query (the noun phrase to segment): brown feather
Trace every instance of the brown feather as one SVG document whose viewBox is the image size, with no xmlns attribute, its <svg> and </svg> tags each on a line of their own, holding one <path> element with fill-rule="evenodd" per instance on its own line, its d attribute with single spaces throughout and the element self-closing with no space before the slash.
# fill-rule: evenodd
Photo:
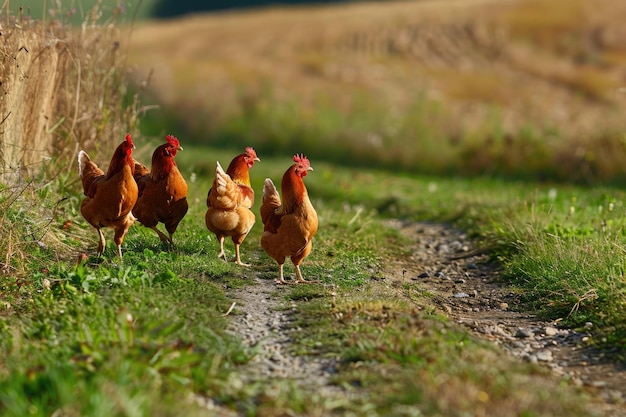
<svg viewBox="0 0 626 417">
<path fill-rule="evenodd" d="M 205 216 L 205 223 L 208 229 L 215 234 L 220 244 L 220 257 L 225 257 L 223 246 L 223 241 L 226 236 L 230 236 L 235 244 L 237 263 L 243 264 L 239 258 L 239 246 L 244 240 L 255 223 L 255 216 L 251 209 L 254 202 L 254 191 L 250 185 L 249 168 L 253 166 L 255 161 L 259 161 L 253 149 L 248 147 L 245 153 L 233 158 L 226 172 L 222 168 L 219 162 L 217 162 L 215 178 L 206 198 L 207 210 Z"/>
<path fill-rule="evenodd" d="M 98 231 L 99 237 L 98 253 L 102 254 L 104 250 L 104 238 L 100 229 L 104 227 L 114 228 L 114 240 L 118 248 L 118 252 L 121 258 L 121 244 L 129 228 L 134 221 L 131 211 L 137 199 L 138 193 L 138 187 L 133 177 L 134 165 L 132 158 L 132 150 L 134 146 L 128 134 L 126 141 L 122 142 L 115 151 L 106 174 L 90 159 L 86 152 L 80 151 L 78 156 L 79 170 L 85 196 L 80 208 L 82 216 Z"/>
<path fill-rule="evenodd" d="M 188 211 L 188 204 L 187 199 L 188 187 L 175 162 L 174 158 L 178 150 L 182 150 L 177 139 L 173 144 L 170 140 L 174 137 L 168 137 L 168 142 L 156 148 L 152 155 L 151 168 L 149 169 L 135 161 L 135 178 L 138 184 L 139 196 L 132 213 L 144 226 L 153 228 L 162 240 L 172 243 L 172 237 L 180 222 Z M 169 235 L 165 235 L 156 228 L 159 223 L 163 223 Z"/>
<path fill-rule="evenodd" d="M 312 247 L 312 240 L 318 230 L 318 219 L 317 214 L 310 201 L 306 187 L 302 179 L 311 168 L 296 161 L 284 174 L 281 183 L 282 201 L 271 179 L 266 179 L 263 191 L 263 199 L 260 211 L 264 229 L 261 239 L 261 244 L 265 252 L 279 264 L 281 274 L 278 281 L 282 282 L 282 266 L 288 256 L 299 271 L 299 266 L 302 260 L 308 256 Z"/>
</svg>

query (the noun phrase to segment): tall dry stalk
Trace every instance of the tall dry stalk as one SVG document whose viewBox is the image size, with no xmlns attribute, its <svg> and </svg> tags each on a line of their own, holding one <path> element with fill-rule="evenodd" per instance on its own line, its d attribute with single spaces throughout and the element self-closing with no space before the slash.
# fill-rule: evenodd
<svg viewBox="0 0 626 417">
<path fill-rule="evenodd" d="M 70 217 L 60 217 L 58 212 L 68 184 L 78 183 L 76 156 L 81 148 L 97 158 L 99 149 L 108 155 L 124 137 L 126 132 L 136 133 L 138 98 L 132 93 L 126 80 L 126 60 L 123 45 L 125 35 L 115 23 L 98 24 L 101 15 L 95 7 L 80 27 L 74 27 L 48 16 L 47 20 L 37 21 L 20 14 L 15 16 L 0 9 L 0 236 L 0 276 L 18 277 L 26 275 L 26 265 L 42 250 L 53 249 L 54 256 L 73 256 L 61 242 L 66 232 L 60 227 L 50 227 L 55 221 L 61 225 Z M 60 11 L 53 16 L 64 16 Z"/>
<path fill-rule="evenodd" d="M 11 183 L 16 175 L 33 174 L 40 170 L 42 162 L 52 158 L 59 162 L 54 167 L 57 172 L 73 165 L 79 149 L 109 149 L 122 139 L 126 132 L 134 132 L 137 126 L 136 99 L 131 96 L 126 79 L 126 60 L 121 46 L 123 34 L 115 24 L 95 24 L 98 14 L 96 9 L 80 28 L 72 27 L 57 20 L 46 23 L 21 16 L 0 15 L 1 50 L 0 69 L 1 90 L 0 101 L 0 181 Z"/>
</svg>

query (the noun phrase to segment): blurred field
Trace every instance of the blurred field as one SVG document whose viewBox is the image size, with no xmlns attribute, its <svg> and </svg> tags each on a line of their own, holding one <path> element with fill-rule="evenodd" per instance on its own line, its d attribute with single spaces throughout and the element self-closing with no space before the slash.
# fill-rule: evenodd
<svg viewBox="0 0 626 417">
<path fill-rule="evenodd" d="M 588 181 L 626 179 L 623 169 L 626 96 L 619 91 L 626 85 L 626 3 L 620 0 L 600 0 L 593 3 L 581 0 L 429 0 L 350 4 L 335 6 L 271 9 L 198 15 L 166 22 L 144 22 L 133 29 L 129 60 L 137 66 L 133 75 L 140 81 L 148 80 L 152 97 L 148 104 L 161 105 L 161 110 L 149 112 L 144 130 L 151 133 L 174 126 L 199 143 L 253 145 L 265 153 L 305 151 L 316 157 L 440 174 L 499 174 L 516 178 Z"/>
</svg>

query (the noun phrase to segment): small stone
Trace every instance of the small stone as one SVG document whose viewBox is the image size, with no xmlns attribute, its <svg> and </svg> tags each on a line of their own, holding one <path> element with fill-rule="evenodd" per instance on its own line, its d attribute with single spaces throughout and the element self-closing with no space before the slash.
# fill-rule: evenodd
<svg viewBox="0 0 626 417">
<path fill-rule="evenodd" d="M 465 298 L 469 297 L 469 294 L 462 292 L 461 292 L 454 294 L 454 297 L 457 298 Z"/>
<path fill-rule="evenodd" d="M 438 251 L 445 254 L 450 253 L 450 247 L 448 245 L 444 244 L 442 244 L 436 249 L 440 250 Z"/>
<path fill-rule="evenodd" d="M 448 280 L 450 279 L 444 272 L 440 271 L 435 274 L 435 277 Z"/>
<path fill-rule="evenodd" d="M 519 328 L 515 334 L 515 337 L 520 338 L 529 338 L 533 336 L 533 333 L 529 329 L 521 328 L 520 329 Z"/>
<path fill-rule="evenodd" d="M 539 361 L 546 362 L 552 361 L 553 357 L 552 352 L 549 350 L 541 350 L 535 353 L 536 356 Z"/>
<path fill-rule="evenodd" d="M 624 396 L 620 391 L 616 390 L 607 390 L 604 395 L 607 400 L 611 403 L 620 404 L 624 402 Z"/>
<path fill-rule="evenodd" d="M 606 386 L 608 385 L 606 381 L 598 380 L 594 380 L 596 381 L 591 381 L 586 384 L 592 387 L 599 388 L 607 387 Z"/>
<path fill-rule="evenodd" d="M 418 278 L 429 278 L 430 276 L 429 272 L 425 271 L 426 272 L 423 272 L 416 277 Z"/>
<path fill-rule="evenodd" d="M 545 328 L 544 332 L 546 336 L 556 336 L 558 333 L 558 329 L 549 326 Z"/>
<path fill-rule="evenodd" d="M 477 265 L 475 263 L 471 262 L 472 263 L 468 263 L 466 267 L 471 270 L 475 270 L 479 269 Z"/>
<path fill-rule="evenodd" d="M 531 363 L 536 364 L 538 361 L 538 359 L 536 355 L 532 354 L 528 354 L 523 357 L 525 360 Z"/>
</svg>

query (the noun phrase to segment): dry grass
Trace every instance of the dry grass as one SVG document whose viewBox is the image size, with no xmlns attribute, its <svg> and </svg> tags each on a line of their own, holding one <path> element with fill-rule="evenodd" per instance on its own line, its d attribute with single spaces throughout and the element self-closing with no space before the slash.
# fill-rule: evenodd
<svg viewBox="0 0 626 417">
<path fill-rule="evenodd" d="M 136 106 L 124 106 L 128 96 L 125 68 L 125 56 L 122 45 L 123 38 L 115 25 L 96 26 L 87 21 L 78 29 L 53 21 L 48 23 L 2 14 L 0 18 L 2 37 L 0 71 L 3 93 L 0 97 L 1 128 L 0 133 L 0 178 L 10 181 L 13 176 L 40 172 L 44 161 L 55 158 L 55 173 L 73 166 L 79 149 L 108 149 L 128 132 L 135 133 L 137 124 Z"/>
<path fill-rule="evenodd" d="M 71 188 L 80 187 L 77 173 L 76 156 L 81 148 L 89 150 L 92 156 L 104 162 L 110 157 L 110 152 L 123 138 L 126 132 L 137 133 L 137 96 L 128 91 L 123 36 L 114 24 L 102 25 L 93 24 L 98 14 L 96 8 L 79 29 L 54 21 L 35 21 L 23 16 L 12 16 L 4 10 L 0 13 L 1 56 L 0 65 L 0 233 L 0 276 L 19 277 L 25 274 L 28 263 L 43 256 L 69 256 L 70 252 L 64 242 L 68 239 L 65 222 L 73 216 L 63 211 L 77 207 L 77 203 L 69 204 L 66 198 Z M 81 232 L 72 227 L 71 233 L 75 238 Z M 106 154 L 106 158 L 97 156 L 100 149 Z"/>
</svg>

